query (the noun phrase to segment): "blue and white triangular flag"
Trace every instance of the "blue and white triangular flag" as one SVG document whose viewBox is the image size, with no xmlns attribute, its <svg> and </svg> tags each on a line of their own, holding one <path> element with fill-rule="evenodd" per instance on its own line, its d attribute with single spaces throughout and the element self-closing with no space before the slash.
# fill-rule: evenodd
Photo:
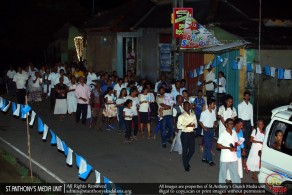
<svg viewBox="0 0 292 195">
<path fill-rule="evenodd" d="M 233 70 L 237 70 L 238 69 L 238 65 L 236 60 L 233 60 L 232 63 L 232 68 Z"/>
<path fill-rule="evenodd" d="M 211 62 L 210 60 L 208 64 L 206 64 L 205 69 L 209 70 L 208 69 L 210 68 L 212 60 Z"/>
<path fill-rule="evenodd" d="M 197 75 L 199 76 L 200 74 L 200 68 L 196 68 Z"/>
<path fill-rule="evenodd" d="M 44 129 L 42 139 L 44 142 L 46 140 L 48 132 L 48 127 L 45 123 L 44 125 Z"/>
<path fill-rule="evenodd" d="M 200 74 L 199 75 L 205 74 L 204 73 L 204 66 L 202 64 L 200 67 Z"/>
<path fill-rule="evenodd" d="M 248 61 L 246 71 L 248 72 L 252 72 L 253 71 L 252 68 L 252 64 L 253 63 L 249 62 Z"/>
<path fill-rule="evenodd" d="M 101 176 L 100 171 L 99 173 L 96 169 L 95 171 L 96 181 L 96 183 L 100 184 L 98 183 L 101 183 Z"/>
<path fill-rule="evenodd" d="M 12 102 L 12 113 L 14 113 L 16 109 L 16 103 Z"/>
<path fill-rule="evenodd" d="M 229 58 L 224 58 L 224 61 L 222 66 L 225 67 L 227 65 L 228 59 Z"/>
<path fill-rule="evenodd" d="M 64 143 L 66 142 L 62 141 L 62 145 L 64 152 L 65 156 L 69 155 L 68 154 L 68 146 Z"/>
<path fill-rule="evenodd" d="M 269 66 L 265 65 L 264 68 L 265 73 L 267 76 L 271 76 L 271 71 Z"/>
<path fill-rule="evenodd" d="M 199 80 L 197 83 L 197 86 L 201 86 L 202 84 Z"/>
<path fill-rule="evenodd" d="M 41 133 L 44 131 L 44 125 L 40 117 L 38 117 L 38 132 Z"/>
<path fill-rule="evenodd" d="M 9 109 L 11 102 L 10 100 L 8 103 L 2 111 L 5 112 L 7 112 L 8 108 Z"/>
<path fill-rule="evenodd" d="M 20 104 L 17 104 L 16 107 L 16 109 L 13 113 L 14 116 L 19 116 L 20 114 L 20 106 L 21 108 Z"/>
<path fill-rule="evenodd" d="M 256 73 L 258 74 L 262 74 L 261 64 L 260 66 L 260 64 L 256 64 Z"/>
<path fill-rule="evenodd" d="M 223 61 L 222 57 L 221 56 L 217 56 L 218 62 L 222 63 Z"/>
<path fill-rule="evenodd" d="M 0 109 L 2 109 L 3 103 L 3 99 L 4 98 L 0 97 Z"/>
<path fill-rule="evenodd" d="M 196 78 L 198 76 L 197 73 L 196 69 L 194 69 L 193 72 L 193 78 Z"/>
<path fill-rule="evenodd" d="M 87 163 L 85 159 L 81 158 L 80 157 L 79 169 L 78 173 L 80 174 L 84 173 L 87 169 Z"/>
<path fill-rule="evenodd" d="M 271 75 L 273 77 L 275 77 L 275 73 L 276 69 L 275 67 L 270 67 Z"/>
<path fill-rule="evenodd" d="M 55 133 L 51 130 L 50 131 L 52 137 L 51 138 L 51 144 L 54 145 L 58 142 L 56 142 L 56 137 Z"/>
<path fill-rule="evenodd" d="M 87 164 L 86 160 L 81 158 L 80 161 L 79 173 L 79 177 L 85 180 L 86 180 L 90 173 L 92 169 L 92 166 L 88 164 Z"/>
<path fill-rule="evenodd" d="M 237 63 L 237 66 L 238 70 L 241 70 L 243 64 L 243 60 L 242 57 L 240 57 Z"/>
<path fill-rule="evenodd" d="M 189 71 L 189 78 L 193 78 L 193 72 L 191 71 Z"/>
<path fill-rule="evenodd" d="M 291 80 L 291 70 L 289 69 L 285 69 L 284 74 L 284 79 L 289 80 Z"/>
<path fill-rule="evenodd" d="M 31 109 L 31 107 L 29 105 L 25 105 L 22 109 L 21 111 L 25 116 Z"/>
<path fill-rule="evenodd" d="M 278 70 L 278 79 L 280 80 L 284 79 L 284 69 L 280 68 Z"/>
<path fill-rule="evenodd" d="M 76 165 L 79 169 L 80 165 L 80 163 L 81 159 L 85 159 L 77 154 L 75 154 L 76 158 Z"/>
<path fill-rule="evenodd" d="M 216 58 L 214 58 L 212 62 L 212 67 L 216 67 L 217 63 Z"/>
<path fill-rule="evenodd" d="M 31 119 L 29 125 L 32 126 L 33 126 L 33 125 L 35 118 L 36 114 L 33 110 L 31 114 Z"/>
<path fill-rule="evenodd" d="M 105 185 L 107 190 L 110 191 L 112 190 L 111 183 L 112 183 L 108 178 L 104 176 L 104 184 L 107 184 Z"/>
<path fill-rule="evenodd" d="M 71 166 L 72 166 L 73 162 L 73 150 L 72 149 L 68 147 L 68 154 L 66 159 L 66 163 Z"/>
<path fill-rule="evenodd" d="M 1 110 L 3 111 L 6 105 L 6 101 L 8 101 L 6 99 L 2 98 L 2 102 L 0 103 L 2 103 Z"/>
<path fill-rule="evenodd" d="M 63 144 L 62 146 L 62 141 L 57 135 L 56 137 L 56 141 L 58 150 L 63 151 L 64 151 Z"/>
</svg>

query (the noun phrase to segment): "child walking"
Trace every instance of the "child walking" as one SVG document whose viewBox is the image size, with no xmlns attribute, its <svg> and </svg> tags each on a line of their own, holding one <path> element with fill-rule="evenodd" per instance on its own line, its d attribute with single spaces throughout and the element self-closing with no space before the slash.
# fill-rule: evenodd
<svg viewBox="0 0 292 195">
<path fill-rule="evenodd" d="M 131 141 L 130 136 L 131 138 L 131 134 L 132 118 L 133 114 L 132 111 L 131 106 L 132 108 L 132 100 L 129 99 L 128 98 L 124 104 L 125 108 L 123 110 L 123 115 L 125 122 L 126 129 L 125 140 L 126 143 L 130 143 Z"/>
</svg>

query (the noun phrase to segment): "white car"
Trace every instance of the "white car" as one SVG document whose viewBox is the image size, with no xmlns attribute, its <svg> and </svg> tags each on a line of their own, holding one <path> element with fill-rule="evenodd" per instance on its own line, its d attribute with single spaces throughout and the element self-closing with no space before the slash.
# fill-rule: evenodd
<svg viewBox="0 0 292 195">
<path fill-rule="evenodd" d="M 265 134 L 265 138 L 263 144 L 261 158 L 261 165 L 260 172 L 258 178 L 259 183 L 265 184 L 269 191 L 276 193 L 280 193 L 291 194 L 292 186 L 292 102 L 290 105 L 279 107 L 272 110 L 271 120 L 266 129 Z M 276 138 L 276 134 L 278 135 L 279 131 L 283 135 L 282 142 L 279 138 Z M 276 139 L 280 140 L 276 143 Z"/>
</svg>

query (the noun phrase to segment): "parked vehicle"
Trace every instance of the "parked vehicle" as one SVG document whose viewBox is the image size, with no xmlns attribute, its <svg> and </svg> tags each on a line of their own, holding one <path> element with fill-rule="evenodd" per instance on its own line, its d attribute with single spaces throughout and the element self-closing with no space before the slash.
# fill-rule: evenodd
<svg viewBox="0 0 292 195">
<path fill-rule="evenodd" d="M 265 138 L 263 144 L 261 158 L 261 165 L 260 172 L 258 178 L 259 183 L 265 183 L 268 188 L 268 190 L 274 193 L 279 193 L 284 192 L 288 194 L 287 191 L 292 190 L 292 102 L 290 105 L 279 107 L 272 110 L 271 120 L 265 131 Z"/>
</svg>

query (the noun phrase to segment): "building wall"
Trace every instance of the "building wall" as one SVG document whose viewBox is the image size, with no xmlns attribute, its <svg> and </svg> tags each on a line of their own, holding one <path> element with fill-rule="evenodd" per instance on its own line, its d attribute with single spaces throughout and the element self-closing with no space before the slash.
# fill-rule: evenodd
<svg viewBox="0 0 292 195">
<path fill-rule="evenodd" d="M 260 86 L 259 87 L 259 92 L 256 88 L 255 93 L 257 98 L 255 103 L 258 107 L 257 108 L 260 116 L 270 116 L 272 109 L 280 106 L 289 104 L 292 100 L 292 80 L 279 80 L 276 78 L 256 74 L 255 79 L 256 87 Z M 265 65 L 272 66 L 278 68 L 291 69 L 292 67 L 291 58 L 292 54 L 292 50 L 261 50 L 260 54 L 261 58 L 261 66 Z M 256 60 L 259 53 L 256 49 Z M 257 84 L 259 80 L 259 85 Z M 276 76 L 277 78 L 277 71 Z"/>
<path fill-rule="evenodd" d="M 110 72 L 113 71 L 113 67 L 115 67 L 116 59 L 116 38 L 115 33 L 102 33 L 88 32 L 87 35 L 87 43 L 86 54 L 86 58 L 88 62 L 88 65 L 93 67 L 95 71 L 99 72 L 102 71 Z"/>
<path fill-rule="evenodd" d="M 152 82 L 156 82 L 159 78 L 159 61 L 158 63 L 159 57 L 159 31 L 155 29 L 143 29 L 141 44 L 142 44 L 142 60 L 141 73 L 140 73 L 142 78 L 145 78 Z"/>
</svg>

